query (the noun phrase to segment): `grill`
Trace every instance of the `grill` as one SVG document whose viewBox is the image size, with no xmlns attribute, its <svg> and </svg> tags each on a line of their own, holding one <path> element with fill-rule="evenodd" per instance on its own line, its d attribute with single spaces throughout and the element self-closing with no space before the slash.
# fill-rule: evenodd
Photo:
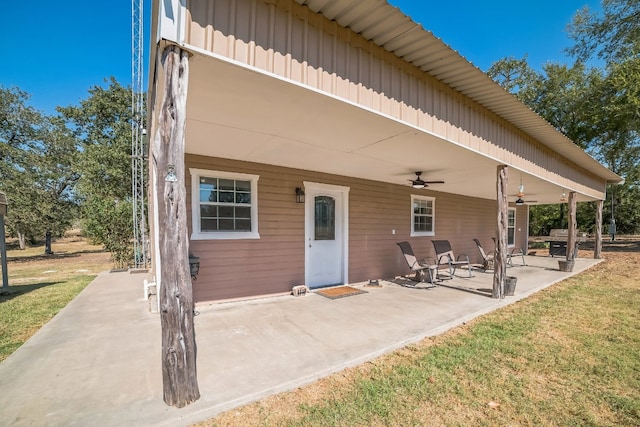
<svg viewBox="0 0 640 427">
<path fill-rule="evenodd" d="M 552 229 L 549 234 L 549 239 L 544 242 L 549 243 L 549 256 L 553 257 L 556 256 L 566 256 L 567 249 L 568 229 Z M 575 250 L 577 254 L 577 252 L 579 243 L 586 241 L 586 233 L 578 233 L 576 241 L 576 245 Z"/>
</svg>

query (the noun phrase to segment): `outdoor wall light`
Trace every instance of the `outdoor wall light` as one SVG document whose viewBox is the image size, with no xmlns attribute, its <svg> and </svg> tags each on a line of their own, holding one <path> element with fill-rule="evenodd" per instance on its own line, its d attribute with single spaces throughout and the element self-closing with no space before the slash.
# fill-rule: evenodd
<svg viewBox="0 0 640 427">
<path fill-rule="evenodd" d="M 196 256 L 192 255 L 189 255 L 190 275 L 191 273 L 192 280 L 195 281 L 197 276 L 199 272 L 200 264 L 200 258 Z"/>
<path fill-rule="evenodd" d="M 168 182 L 177 182 L 177 177 L 175 169 L 175 165 L 169 164 L 167 167 L 167 173 L 166 171 L 165 181 Z"/>
<path fill-rule="evenodd" d="M 305 201 L 305 192 L 300 187 L 296 187 L 295 191 L 296 197 L 296 203 L 304 203 Z"/>
</svg>

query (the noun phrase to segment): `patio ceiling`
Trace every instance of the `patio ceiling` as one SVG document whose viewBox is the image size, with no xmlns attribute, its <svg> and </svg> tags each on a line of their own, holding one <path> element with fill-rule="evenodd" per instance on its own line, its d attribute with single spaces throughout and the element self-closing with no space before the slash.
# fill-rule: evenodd
<svg viewBox="0 0 640 427">
<path fill-rule="evenodd" d="M 195 54 L 190 61 L 190 90 L 188 94 L 186 148 L 187 153 L 262 163 L 404 185 L 409 185 L 408 179 L 413 179 L 415 171 L 423 171 L 424 180 L 444 180 L 445 184 L 431 185 L 432 190 L 495 200 L 496 168 L 500 162 L 396 120 L 301 86 L 218 59 Z M 509 195 L 517 193 L 521 178 L 526 187 L 526 199 L 535 200 L 539 203 L 558 203 L 561 190 L 556 185 L 511 168 Z M 580 195 L 577 200 L 591 200 Z"/>
</svg>

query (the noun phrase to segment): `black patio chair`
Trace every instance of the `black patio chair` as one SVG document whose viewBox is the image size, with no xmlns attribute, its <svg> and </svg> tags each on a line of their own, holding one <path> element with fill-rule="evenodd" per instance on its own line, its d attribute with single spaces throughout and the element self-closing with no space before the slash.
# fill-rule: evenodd
<svg viewBox="0 0 640 427">
<path fill-rule="evenodd" d="M 476 244 L 479 251 L 483 259 L 483 262 L 482 266 L 483 270 L 494 270 L 494 255 L 495 255 L 494 251 L 486 252 L 483 248 L 479 240 L 475 238 L 473 240 Z"/>
<path fill-rule="evenodd" d="M 415 275 L 413 280 L 419 282 L 426 282 L 428 278 L 428 283 L 432 283 L 433 287 L 438 280 L 437 273 L 437 266 L 433 261 L 433 259 L 429 258 L 417 259 L 409 242 L 405 241 L 396 243 L 400 248 L 405 259 L 410 269 Z"/>
<path fill-rule="evenodd" d="M 511 248 L 513 249 L 507 251 L 507 265 L 510 266 L 514 266 L 512 258 L 517 257 L 521 257 L 522 262 L 521 266 L 526 266 L 526 263 L 524 255 L 525 255 L 524 251 L 520 248 Z M 494 246 L 498 247 L 497 246 L 496 238 L 492 237 L 493 243 L 494 241 Z"/>
<path fill-rule="evenodd" d="M 453 277 L 457 268 L 466 265 L 468 270 L 469 277 L 473 277 L 470 261 L 468 255 L 464 254 L 460 254 L 456 257 L 454 254 L 449 241 L 447 240 L 431 240 L 432 243 L 436 252 L 437 266 L 446 265 L 448 266 L 450 276 Z"/>
</svg>

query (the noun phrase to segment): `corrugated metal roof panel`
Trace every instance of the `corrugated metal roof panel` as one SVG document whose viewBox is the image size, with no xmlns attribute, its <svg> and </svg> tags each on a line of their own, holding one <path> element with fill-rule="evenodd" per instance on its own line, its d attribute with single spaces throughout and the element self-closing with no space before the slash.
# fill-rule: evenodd
<svg viewBox="0 0 640 427">
<path fill-rule="evenodd" d="M 496 83 L 491 78 L 461 55 L 398 9 L 383 0 L 294 0 L 300 4 L 306 5 L 313 11 L 321 14 L 330 20 L 335 20 L 339 25 L 348 28 L 433 76 L 497 114 L 549 147 L 580 165 L 611 181 L 618 181 L 619 177 L 592 158 L 545 120 Z"/>
<path fill-rule="evenodd" d="M 412 48 L 419 49 L 423 43 L 422 44 L 423 34 L 422 36 L 423 29 L 418 26 L 413 26 L 407 30 L 403 33 L 398 36 L 393 40 L 386 43 L 386 46 L 393 51 L 398 55 L 406 55 L 406 50 L 410 50 Z"/>
<path fill-rule="evenodd" d="M 362 22 L 364 18 L 370 14 L 370 10 L 365 7 L 359 7 L 362 3 L 358 0 L 354 0 L 350 2 L 344 2 L 349 4 L 343 11 L 334 18 L 339 24 L 345 27 L 352 28 L 349 24 L 356 22 Z M 384 3 L 382 0 L 378 3 Z"/>
</svg>

